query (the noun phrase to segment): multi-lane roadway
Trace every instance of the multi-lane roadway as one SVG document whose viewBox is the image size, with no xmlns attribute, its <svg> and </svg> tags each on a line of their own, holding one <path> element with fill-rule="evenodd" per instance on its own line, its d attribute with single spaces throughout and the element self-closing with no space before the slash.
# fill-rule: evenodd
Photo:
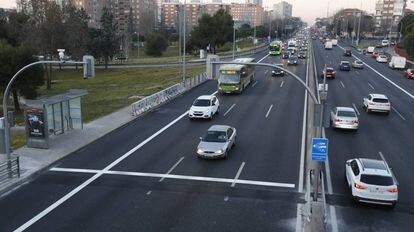
<svg viewBox="0 0 414 232">
<path fill-rule="evenodd" d="M 304 88 L 290 76 L 271 78 L 271 70 L 258 66 L 254 82 L 240 95 L 217 95 L 220 101 L 220 114 L 212 120 L 189 120 L 186 114 L 194 99 L 201 95 L 217 93 L 217 82 L 212 80 L 190 91 L 87 146 L 75 153 L 70 155 L 32 181 L 0 199 L 0 231 L 6 231 L 27 229 L 33 231 L 295 231 L 298 226 L 298 207 L 304 203 L 303 193 L 298 191 L 302 189 L 303 159 L 302 153 L 304 98 Z M 237 145 L 226 160 L 204 160 L 196 157 L 196 147 L 200 138 L 212 124 L 223 124 L 232 126 L 238 129 Z M 268 56 L 266 51 L 255 55 L 257 62 L 278 63 L 287 63 L 279 57 Z M 306 60 L 300 60 L 300 65 L 287 67 L 306 81 L 307 71 Z"/>
<path fill-rule="evenodd" d="M 341 231 L 411 231 L 414 225 L 414 185 L 412 180 L 414 160 L 413 154 L 414 146 L 412 139 L 414 127 L 414 100 L 412 94 L 414 94 L 414 82 L 403 77 L 402 71 L 393 70 L 388 68 L 387 64 L 380 64 L 367 55 L 360 54 L 352 48 L 353 57 L 343 57 L 343 50 L 346 46 L 342 44 L 330 50 L 325 50 L 322 43 L 314 39 L 313 43 L 317 70 L 319 75 L 325 64 L 334 67 L 337 71 L 336 79 L 327 81 L 329 87 L 327 105 L 331 108 L 338 106 L 354 107 L 359 116 L 359 132 L 349 132 L 330 128 L 326 129 L 326 136 L 330 139 L 329 156 L 329 165 L 325 166 L 330 175 L 330 179 L 327 183 L 331 193 L 328 197 L 328 203 L 335 206 L 337 227 Z M 351 202 L 350 193 L 344 179 L 344 170 L 346 160 L 357 157 L 363 157 L 377 159 L 385 159 L 392 169 L 399 183 L 399 201 L 393 210 L 388 208 L 362 204 L 355 204 Z M 370 93 L 377 93 L 386 94 L 392 103 L 392 110 L 389 115 L 372 113 L 367 114 L 362 107 L 363 98 Z M 364 69 L 353 69 L 349 72 L 345 71 L 339 71 L 339 64 L 341 60 L 347 60 L 351 62 L 357 58 L 365 63 Z"/>
</svg>

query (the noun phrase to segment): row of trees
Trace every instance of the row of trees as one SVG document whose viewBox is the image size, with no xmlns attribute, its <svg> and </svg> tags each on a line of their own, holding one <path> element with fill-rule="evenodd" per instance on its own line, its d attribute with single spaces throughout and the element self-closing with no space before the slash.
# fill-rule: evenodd
<svg viewBox="0 0 414 232">
<path fill-rule="evenodd" d="M 414 14 L 409 14 L 411 15 L 408 15 L 403 18 L 402 19 L 399 25 L 399 28 L 401 28 L 401 32 L 403 36 L 403 45 L 409 55 L 414 56 Z"/>
</svg>

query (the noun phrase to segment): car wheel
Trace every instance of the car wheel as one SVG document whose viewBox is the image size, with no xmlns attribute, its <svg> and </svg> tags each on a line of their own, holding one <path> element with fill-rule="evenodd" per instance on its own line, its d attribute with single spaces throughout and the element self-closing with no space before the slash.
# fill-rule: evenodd
<svg viewBox="0 0 414 232">
<path fill-rule="evenodd" d="M 217 114 L 219 114 L 220 108 L 221 107 L 218 107 L 216 113 Z"/>
<path fill-rule="evenodd" d="M 209 118 L 210 122 L 213 118 L 213 113 L 211 113 Z"/>
<path fill-rule="evenodd" d="M 236 136 L 232 145 L 232 147 L 235 147 L 236 145 L 236 138 L 237 138 Z"/>
<path fill-rule="evenodd" d="M 385 112 L 386 115 L 389 115 L 390 113 L 390 111 Z"/>
<path fill-rule="evenodd" d="M 394 209 L 396 205 L 396 202 L 393 202 L 389 207 L 390 209 Z"/>
<path fill-rule="evenodd" d="M 228 157 L 228 151 L 226 151 L 223 156 L 223 159 L 227 159 Z"/>
<path fill-rule="evenodd" d="M 369 113 L 372 111 L 367 107 L 366 108 L 366 112 Z"/>
</svg>

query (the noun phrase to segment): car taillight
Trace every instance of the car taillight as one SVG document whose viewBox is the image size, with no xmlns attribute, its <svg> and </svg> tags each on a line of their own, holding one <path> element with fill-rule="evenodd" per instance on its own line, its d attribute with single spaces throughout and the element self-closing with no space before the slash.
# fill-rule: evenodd
<svg viewBox="0 0 414 232">
<path fill-rule="evenodd" d="M 391 188 L 386 190 L 391 193 L 395 193 L 398 192 L 398 188 Z"/>
<path fill-rule="evenodd" d="M 353 120 L 352 123 L 359 123 L 359 121 L 357 120 Z"/>
<path fill-rule="evenodd" d="M 334 121 L 338 122 L 342 122 L 342 120 L 341 119 L 337 119 Z"/>
<path fill-rule="evenodd" d="M 356 183 L 354 184 L 355 188 L 362 190 L 366 189 L 368 188 L 364 186 Z"/>
<path fill-rule="evenodd" d="M 369 105 L 375 105 L 375 103 L 371 102 L 370 101 Z"/>
</svg>

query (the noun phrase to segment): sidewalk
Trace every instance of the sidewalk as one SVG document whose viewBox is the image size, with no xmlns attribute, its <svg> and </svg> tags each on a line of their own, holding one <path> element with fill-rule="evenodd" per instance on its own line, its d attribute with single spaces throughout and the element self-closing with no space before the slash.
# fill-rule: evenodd
<svg viewBox="0 0 414 232">
<path fill-rule="evenodd" d="M 85 124 L 83 130 L 75 130 L 69 131 L 62 135 L 50 138 L 50 149 L 39 149 L 23 147 L 16 150 L 13 153 L 19 156 L 20 162 L 20 178 L 12 178 L 0 183 L 0 196 L 19 186 L 33 179 L 45 169 L 66 156 L 78 150 L 92 142 L 104 136 L 114 130 L 130 122 L 136 118 L 131 115 L 130 106 L 128 106 L 118 111 L 98 119 L 89 123 Z M 1 154 L 0 161 L 4 161 L 6 158 L 4 154 Z"/>
</svg>

